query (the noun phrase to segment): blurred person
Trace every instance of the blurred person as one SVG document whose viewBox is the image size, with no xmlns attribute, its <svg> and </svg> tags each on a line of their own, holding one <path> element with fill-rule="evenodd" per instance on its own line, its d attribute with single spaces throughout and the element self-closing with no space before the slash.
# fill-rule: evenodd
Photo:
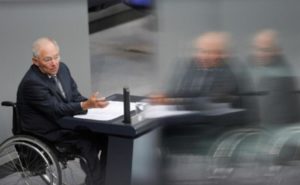
<svg viewBox="0 0 300 185">
<path fill-rule="evenodd" d="M 285 174 L 290 174 L 291 170 L 293 171 L 298 164 L 294 162 L 299 160 L 298 154 L 299 148 L 297 129 L 297 123 L 299 120 L 298 112 L 299 104 L 296 92 L 296 83 L 295 76 L 280 46 L 279 37 L 279 33 L 272 29 L 265 29 L 259 31 L 254 35 L 252 43 L 253 47 L 253 51 L 248 61 L 250 65 L 255 91 L 262 91 L 264 95 L 257 97 L 258 101 L 260 124 L 274 135 L 271 139 L 271 146 L 276 147 L 276 150 L 271 148 L 270 151 L 276 157 L 272 158 L 274 164 L 280 169 L 280 173 L 276 174 L 275 182 L 279 180 L 285 184 L 289 184 L 296 181 L 290 179 L 296 179 L 299 175 L 294 172 L 295 176 L 287 175 Z M 267 150 L 270 147 L 266 147 Z"/>
<path fill-rule="evenodd" d="M 275 30 L 269 29 L 264 29 L 255 34 L 252 44 L 253 46 L 253 51 L 248 60 L 253 78 L 255 91 L 262 92 L 263 95 L 258 97 L 259 118 L 262 125 L 271 128 L 280 126 L 284 126 L 289 123 L 292 123 L 298 120 L 297 112 L 298 104 L 295 92 L 296 86 L 294 76 L 290 67 L 278 43 L 278 34 Z"/>
<path fill-rule="evenodd" d="M 17 104 L 23 131 L 37 136 L 55 144 L 66 144 L 74 146 L 87 161 L 87 164 L 80 160 L 82 168 L 86 174 L 85 184 L 90 185 L 100 185 L 104 183 L 104 179 L 106 155 L 106 138 L 102 137 L 96 137 L 93 139 L 92 135 L 87 136 L 74 131 L 62 129 L 59 124 L 59 119 L 65 116 L 72 116 L 76 114 L 84 113 L 88 108 L 102 108 L 107 106 L 108 102 L 104 99 L 97 98 L 97 92 L 88 98 L 83 97 L 78 90 L 76 83 L 73 79 L 67 65 L 60 61 L 60 50 L 56 41 L 50 38 L 43 37 L 36 40 L 33 45 L 32 51 L 33 51 L 32 64 L 19 85 L 17 95 Z M 102 151 L 100 161 L 98 155 L 100 149 Z"/>
<path fill-rule="evenodd" d="M 186 108 L 199 109 L 205 109 L 205 102 L 227 102 L 239 107 L 241 102 L 239 100 L 237 93 L 239 90 L 239 86 L 235 75 L 228 64 L 228 62 L 231 62 L 229 48 L 229 38 L 227 34 L 222 32 L 208 32 L 198 37 L 195 42 L 195 47 L 196 51 L 191 59 L 180 61 L 176 64 L 174 74 L 171 79 L 169 84 L 167 84 L 168 88 L 166 93 L 151 95 L 151 102 L 154 104 L 177 104 L 182 105 Z"/>
<path fill-rule="evenodd" d="M 246 70 L 232 54 L 229 46 L 231 42 L 228 34 L 223 32 L 207 32 L 199 36 L 194 42 L 195 52 L 190 58 L 181 60 L 176 63 L 175 69 L 167 88 L 166 93 L 152 95 L 150 100 L 154 104 L 165 104 L 174 105 L 179 109 L 199 111 L 199 116 L 190 117 L 185 115 L 183 120 L 178 117 L 167 120 L 173 123 L 162 128 L 161 139 L 162 167 L 166 176 L 163 180 L 167 185 L 179 179 L 180 182 L 191 180 L 189 174 L 194 174 L 194 169 L 202 169 L 201 174 L 206 174 L 211 167 L 209 163 L 206 161 L 207 157 L 213 153 L 216 142 L 222 135 L 234 129 L 243 127 L 248 124 L 246 122 L 245 111 L 226 113 L 206 116 L 205 112 L 212 112 L 220 110 L 234 110 L 231 108 L 244 108 L 243 98 L 240 95 L 243 89 L 242 84 L 248 84 L 243 80 L 247 79 L 240 75 L 247 75 L 242 71 Z M 178 174 L 171 166 L 179 166 L 185 169 L 185 173 Z M 204 180 L 209 175 L 197 176 L 200 180 Z M 200 114 L 203 110 L 203 115 Z"/>
<path fill-rule="evenodd" d="M 208 109 L 212 111 L 227 104 L 228 109 L 235 108 L 243 108 L 243 103 L 239 94 L 241 90 L 240 86 L 241 82 L 239 82 L 240 78 L 233 72 L 232 67 L 238 62 L 231 55 L 229 48 L 230 41 L 228 34 L 221 32 L 208 32 L 199 36 L 195 42 L 195 52 L 192 58 L 180 61 L 176 65 L 175 70 L 166 93 L 155 94 L 150 97 L 151 104 L 166 104 L 175 105 L 178 109 L 204 111 Z M 232 125 L 238 124 L 239 127 L 246 124 L 245 113 L 241 114 L 235 114 L 222 115 L 222 120 L 211 117 L 211 119 L 189 120 L 187 118 L 183 123 L 173 124 L 164 128 L 162 135 L 162 145 L 168 150 L 173 152 L 205 154 L 208 150 L 216 138 L 225 132 L 233 128 Z M 188 124 L 191 120 L 193 124 Z"/>
</svg>

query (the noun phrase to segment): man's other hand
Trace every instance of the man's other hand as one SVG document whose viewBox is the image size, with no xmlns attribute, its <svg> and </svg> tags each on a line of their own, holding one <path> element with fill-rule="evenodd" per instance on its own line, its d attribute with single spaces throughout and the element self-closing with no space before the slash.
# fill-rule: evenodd
<svg viewBox="0 0 300 185">
<path fill-rule="evenodd" d="M 81 106 L 83 110 L 86 110 L 90 108 L 102 108 L 106 107 L 109 103 L 108 102 L 105 98 L 105 97 L 98 98 L 99 92 L 95 92 L 95 93 L 91 95 L 88 99 L 89 100 L 87 100 L 83 102 L 81 102 Z"/>
</svg>

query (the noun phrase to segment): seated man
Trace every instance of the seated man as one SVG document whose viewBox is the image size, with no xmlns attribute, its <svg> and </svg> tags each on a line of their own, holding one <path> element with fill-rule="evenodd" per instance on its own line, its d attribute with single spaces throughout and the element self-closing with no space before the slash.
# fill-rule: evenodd
<svg viewBox="0 0 300 185">
<path fill-rule="evenodd" d="M 60 61 L 60 52 L 58 44 L 53 40 L 49 38 L 38 38 L 33 45 L 33 63 L 23 78 L 19 86 L 17 96 L 17 104 L 21 120 L 22 130 L 47 140 L 53 143 L 64 143 L 72 145 L 78 149 L 83 157 L 87 160 L 87 165 L 81 161 L 81 165 L 86 174 L 86 184 L 91 185 L 99 185 L 104 183 L 104 176 L 106 148 L 106 142 L 105 138 L 96 138 L 88 137 L 76 132 L 62 129 L 57 121 L 64 116 L 70 116 L 84 112 L 90 108 L 103 108 L 109 104 L 105 99 L 97 99 L 97 92 L 87 99 L 80 94 L 67 66 Z M 98 155 L 100 149 L 102 150 L 101 155 L 101 160 L 99 160 Z"/>
<path fill-rule="evenodd" d="M 229 63 L 233 63 L 231 58 L 229 57 L 228 44 L 228 40 L 225 33 L 217 32 L 208 32 L 198 37 L 195 43 L 195 47 L 196 51 L 194 56 L 190 59 L 184 61 L 180 61 L 175 68 L 175 71 L 168 86 L 167 93 L 160 95 L 155 95 L 151 97 L 152 103 L 156 104 L 165 103 L 169 104 L 172 103 L 178 103 L 196 109 L 203 109 L 203 102 L 200 98 L 204 97 L 209 98 L 210 101 L 215 102 L 226 102 L 231 103 L 236 106 L 240 106 L 240 102 L 237 95 L 239 89 L 236 76 L 235 75 L 230 67 Z"/>
<path fill-rule="evenodd" d="M 292 70 L 284 54 L 283 48 L 281 49 L 277 31 L 270 29 L 265 29 L 256 33 L 253 39 L 253 51 L 248 60 L 255 87 L 253 91 L 263 91 L 267 93 L 263 96 L 258 96 L 257 98 L 259 103 L 258 105 L 260 124 L 264 127 L 274 129 L 293 124 L 298 122 L 298 98 L 296 92 L 296 80 Z"/>
<path fill-rule="evenodd" d="M 228 47 L 229 41 L 226 33 L 218 32 L 208 32 L 198 37 L 195 43 L 195 48 L 196 52 L 192 58 L 185 60 L 179 62 L 177 69 L 175 66 L 175 72 L 171 79 L 170 86 L 165 94 L 152 95 L 149 100 L 154 104 L 175 104 L 179 109 L 196 110 L 202 111 L 215 108 L 227 104 L 236 108 L 241 108 L 244 106 L 240 94 L 241 89 L 240 84 L 240 78 L 235 74 L 232 66 L 238 65 L 230 55 Z M 192 123 L 197 122 L 197 124 L 189 124 L 190 120 L 186 120 L 182 123 L 164 128 L 162 135 L 162 144 L 169 152 L 180 153 L 186 153 L 207 154 L 209 148 L 216 138 L 232 128 L 228 125 L 245 124 L 244 113 L 235 118 L 233 123 L 225 119 L 225 114 L 220 124 L 220 119 L 191 120 Z"/>
</svg>

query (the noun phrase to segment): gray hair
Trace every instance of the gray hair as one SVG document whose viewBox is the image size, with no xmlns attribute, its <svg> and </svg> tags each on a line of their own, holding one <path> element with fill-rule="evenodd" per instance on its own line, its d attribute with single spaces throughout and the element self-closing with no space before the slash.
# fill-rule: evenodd
<svg viewBox="0 0 300 185">
<path fill-rule="evenodd" d="M 210 40 L 213 41 L 217 42 L 221 45 L 224 52 L 226 52 L 230 51 L 231 47 L 230 43 L 231 37 L 229 33 L 220 31 L 209 31 L 211 32 L 206 32 L 197 37 L 193 45 L 197 47 L 198 44 L 204 41 Z"/>
<path fill-rule="evenodd" d="M 40 54 L 40 50 L 43 44 L 44 45 L 46 43 L 50 43 L 48 42 L 52 43 L 59 51 L 59 47 L 57 43 L 54 39 L 47 37 L 42 37 L 40 38 L 39 38 L 33 43 L 32 48 L 33 57 L 38 57 Z"/>
</svg>

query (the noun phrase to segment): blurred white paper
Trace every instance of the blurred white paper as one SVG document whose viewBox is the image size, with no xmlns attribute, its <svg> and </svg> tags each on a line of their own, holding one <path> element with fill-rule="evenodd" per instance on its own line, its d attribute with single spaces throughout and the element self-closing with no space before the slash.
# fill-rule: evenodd
<svg viewBox="0 0 300 185">
<path fill-rule="evenodd" d="M 96 108 L 88 109 L 88 110 L 87 114 L 83 115 L 74 115 L 75 118 L 90 119 L 95 120 L 106 121 L 110 120 L 123 116 L 123 111 L 124 107 L 123 102 L 117 101 L 109 101 L 109 105 L 107 107 L 103 108 Z M 135 104 L 137 103 L 130 103 L 130 111 L 136 110 L 135 109 Z"/>
<path fill-rule="evenodd" d="M 160 118 L 172 116 L 175 116 L 189 114 L 196 113 L 199 111 L 192 111 L 178 110 L 177 111 L 176 106 L 166 105 L 151 105 L 149 106 L 148 106 L 144 114 L 145 114 L 145 118 L 149 118 L 147 119 L 154 118 Z"/>
<path fill-rule="evenodd" d="M 161 118 L 166 117 L 183 115 L 192 114 L 197 114 L 205 116 L 216 116 L 228 114 L 242 111 L 245 109 L 241 109 L 231 108 L 228 104 L 220 103 L 216 104 L 215 102 L 215 104 L 211 104 L 206 110 L 178 110 L 176 106 L 170 105 L 149 105 L 146 109 L 144 116 L 146 118 Z"/>
</svg>

